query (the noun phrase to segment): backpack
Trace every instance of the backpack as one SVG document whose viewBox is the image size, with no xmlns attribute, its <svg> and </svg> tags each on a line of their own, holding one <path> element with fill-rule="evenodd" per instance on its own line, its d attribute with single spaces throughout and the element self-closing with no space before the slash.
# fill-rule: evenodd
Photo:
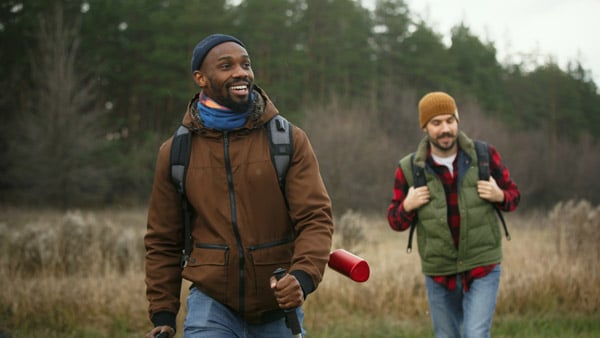
<svg viewBox="0 0 600 338">
<path fill-rule="evenodd" d="M 489 158 L 489 149 L 488 144 L 482 141 L 476 140 L 474 141 L 478 162 L 478 171 L 479 179 L 482 180 L 488 181 L 490 177 Z M 426 181 L 424 172 L 424 168 L 414 166 L 414 152 L 411 158 L 411 165 L 413 176 L 413 182 L 415 188 L 426 185 Z M 494 208 L 502 224 L 507 240 L 511 239 L 505 220 L 500 209 L 499 210 L 495 205 Z M 416 225 L 414 221 L 410 227 L 407 251 L 409 254 L 412 250 L 412 242 Z"/>
<path fill-rule="evenodd" d="M 175 131 L 173 138 L 170 155 L 170 164 L 171 180 L 175 187 L 177 192 L 181 199 L 182 211 L 184 223 L 184 250 L 181 263 L 181 268 L 185 267 L 190 256 L 192 247 L 191 228 L 191 224 L 192 208 L 187 199 L 185 191 L 185 181 L 191 150 L 191 132 L 186 126 L 182 125 Z M 281 115 L 277 115 L 271 119 L 265 125 L 270 143 L 270 155 L 277 174 L 278 182 L 281 190 L 284 195 L 285 183 L 285 179 L 293 152 L 292 135 L 293 125 Z"/>
</svg>

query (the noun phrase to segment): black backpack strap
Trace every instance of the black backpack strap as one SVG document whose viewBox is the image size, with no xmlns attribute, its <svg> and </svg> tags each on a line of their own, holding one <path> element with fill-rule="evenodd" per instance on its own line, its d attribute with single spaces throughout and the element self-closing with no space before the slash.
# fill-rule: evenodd
<svg viewBox="0 0 600 338">
<path fill-rule="evenodd" d="M 276 170 L 280 188 L 285 197 L 285 179 L 291 160 L 293 154 L 292 133 L 292 126 L 290 122 L 281 115 L 277 115 L 268 122 L 267 127 L 268 136 L 270 141 L 270 153 L 273 164 Z"/>
<path fill-rule="evenodd" d="M 479 179 L 482 180 L 488 181 L 490 177 L 490 162 L 489 149 L 488 144 L 482 141 L 475 140 L 475 148 L 477 155 L 479 175 Z M 494 206 L 494 208 L 502 224 L 507 240 L 511 239 L 506 223 L 501 210 Z"/>
<path fill-rule="evenodd" d="M 418 167 L 414 165 L 414 159 L 415 155 L 414 152 L 411 156 L 410 162 L 413 176 L 413 184 L 415 188 L 427 185 L 426 184 L 426 180 L 423 167 Z M 416 222 L 413 222 L 410 227 L 409 234 L 407 249 L 407 252 L 410 253 L 412 252 L 412 243 L 414 235 L 414 232 L 416 228 Z"/>
<path fill-rule="evenodd" d="M 185 267 L 190 257 L 192 244 L 191 235 L 191 225 L 192 209 L 187 199 L 185 191 L 185 180 L 190 157 L 191 145 L 191 133 L 189 129 L 182 125 L 176 131 L 173 138 L 170 155 L 170 163 L 171 179 L 176 188 L 178 194 L 180 195 L 182 207 L 182 215 L 184 223 L 184 250 L 181 262 L 181 268 Z"/>
<path fill-rule="evenodd" d="M 475 140 L 475 148 L 477 155 L 479 175 L 480 180 L 488 181 L 490 176 L 489 159 L 489 151 L 487 143 L 481 141 Z"/>
<path fill-rule="evenodd" d="M 270 144 L 270 154 L 273 165 L 275 168 L 280 189 L 287 209 L 289 210 L 289 204 L 286 196 L 285 187 L 285 183 L 287 172 L 292 160 L 293 152 L 292 132 L 293 128 L 292 124 L 287 119 L 280 115 L 275 115 L 266 125 L 267 132 Z M 291 222 L 291 231 L 295 234 L 294 226 Z"/>
</svg>

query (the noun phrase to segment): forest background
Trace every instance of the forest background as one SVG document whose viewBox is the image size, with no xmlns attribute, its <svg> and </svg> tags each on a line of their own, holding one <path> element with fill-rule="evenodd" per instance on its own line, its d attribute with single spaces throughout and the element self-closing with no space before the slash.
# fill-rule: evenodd
<svg viewBox="0 0 600 338">
<path fill-rule="evenodd" d="M 594 171 L 600 167 L 600 94 L 586 67 L 575 60 L 562 69 L 550 57 L 541 65 L 537 56 L 516 64 L 499 64 L 493 41 L 482 41 L 460 22 L 453 29 L 450 47 L 443 44 L 442 37 L 424 22 L 415 20 L 403 0 L 380 0 L 373 12 L 352 0 L 330 0 L 244 1 L 234 6 L 224 0 L 32 1 L 3 1 L 0 7 L 0 109 L 3 121 L 0 131 L 0 202 L 9 204 L 63 208 L 144 205 L 148 200 L 157 149 L 181 121 L 188 100 L 197 92 L 190 73 L 191 49 L 206 35 L 217 32 L 235 35 L 244 41 L 252 59 L 256 82 L 267 91 L 282 114 L 308 132 L 321 163 L 322 173 L 337 210 L 382 211 L 390 200 L 394 169 L 400 156 L 412 151 L 422 135 L 417 123 L 417 101 L 427 91 L 444 90 L 456 97 L 461 117 L 461 126 L 471 137 L 484 139 L 497 147 L 521 188 L 523 206 L 542 209 L 569 198 L 586 199 L 596 205 L 600 199 L 600 178 Z"/>
<path fill-rule="evenodd" d="M 423 134 L 418 125 L 417 101 L 427 91 L 444 90 L 456 97 L 461 117 L 460 128 L 472 137 L 488 141 L 500 151 L 522 193 L 521 208 L 507 219 L 514 239 L 508 250 L 499 299 L 496 337 L 597 337 L 600 330 L 599 246 L 600 178 L 596 172 L 600 165 L 600 93 L 585 65 L 573 60 L 563 69 L 549 56 L 543 64 L 537 54 L 516 64 L 499 63 L 493 41 L 483 41 L 461 22 L 454 27 L 450 46 L 428 23 L 414 17 L 403 0 L 379 0 L 374 11 L 365 10 L 356 0 L 242 0 L 236 6 L 224 0 L 33 0 L 0 2 L 0 231 L 0 336 L 39 337 L 140 337 L 148 328 L 143 278 L 145 215 L 158 147 L 179 125 L 188 101 L 197 91 L 190 74 L 191 50 L 206 35 L 217 32 L 235 35 L 244 41 L 252 59 L 256 83 L 267 91 L 283 115 L 307 131 L 320 162 L 322 175 L 332 197 L 336 219 L 335 245 L 365 256 L 372 264 L 372 278 L 362 286 L 329 272 L 317 295 L 307 302 L 307 327 L 318 337 L 429 337 L 431 332 L 417 255 L 405 256 L 405 236 L 391 236 L 384 217 L 391 197 L 394 171 L 400 158 L 413 150 Z"/>
</svg>

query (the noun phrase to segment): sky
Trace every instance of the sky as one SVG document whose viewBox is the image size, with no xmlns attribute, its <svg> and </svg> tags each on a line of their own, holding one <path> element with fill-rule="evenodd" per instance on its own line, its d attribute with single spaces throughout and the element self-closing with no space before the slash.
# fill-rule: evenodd
<svg viewBox="0 0 600 338">
<path fill-rule="evenodd" d="M 493 42 L 497 52 L 496 57 L 499 62 L 505 64 L 514 64 L 524 60 L 532 60 L 532 55 L 537 55 L 538 65 L 551 60 L 565 70 L 568 62 L 580 62 L 584 69 L 590 72 L 597 87 L 600 87 L 600 0 L 505 0 L 501 1 L 481 0 L 405 0 L 413 17 L 422 19 L 436 32 L 444 36 L 444 42 L 449 46 L 450 28 L 462 22 L 483 42 Z M 372 9 L 375 0 L 361 0 L 364 6 Z"/>
</svg>

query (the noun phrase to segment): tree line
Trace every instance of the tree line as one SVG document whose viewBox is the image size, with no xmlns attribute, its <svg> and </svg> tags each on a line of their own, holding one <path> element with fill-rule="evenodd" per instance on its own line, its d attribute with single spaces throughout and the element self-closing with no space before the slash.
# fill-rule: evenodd
<svg viewBox="0 0 600 338">
<path fill-rule="evenodd" d="M 393 170 L 400 156 L 414 147 L 420 135 L 416 121 L 416 102 L 423 93 L 433 90 L 445 90 L 457 98 L 465 126 L 471 134 L 494 142 L 516 173 L 526 201 L 535 206 L 552 205 L 556 200 L 578 197 L 599 201 L 599 180 L 592 171 L 598 167 L 598 138 L 600 134 L 600 94 L 585 66 L 574 60 L 563 69 L 550 58 L 544 63 L 500 64 L 493 41 L 483 41 L 460 21 L 452 30 L 450 47 L 425 21 L 416 18 L 403 0 L 378 0 L 373 11 L 363 8 L 357 0 L 243 0 L 235 3 L 224 0 L 34 0 L 26 1 L 4 1 L 0 6 L 0 107 L 3 117 L 0 139 L 0 200 L 7 203 L 70 207 L 145 203 L 150 190 L 156 152 L 159 146 L 181 120 L 187 102 L 197 90 L 191 79 L 190 59 L 193 46 L 206 35 L 217 32 L 235 35 L 244 41 L 252 59 L 257 84 L 265 89 L 283 114 L 309 132 L 322 163 L 323 175 L 339 208 L 376 210 L 389 201 Z"/>
</svg>

